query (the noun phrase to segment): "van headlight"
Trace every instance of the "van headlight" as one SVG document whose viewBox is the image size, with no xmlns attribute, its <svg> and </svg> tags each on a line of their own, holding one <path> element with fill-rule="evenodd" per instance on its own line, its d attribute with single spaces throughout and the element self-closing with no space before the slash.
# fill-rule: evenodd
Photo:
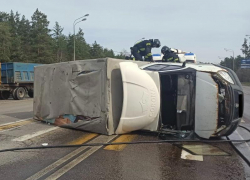
<svg viewBox="0 0 250 180">
<path fill-rule="evenodd" d="M 227 72 L 223 71 L 218 71 L 218 73 L 221 77 L 227 81 L 232 84 L 234 84 L 234 81 L 233 80 Z"/>
</svg>

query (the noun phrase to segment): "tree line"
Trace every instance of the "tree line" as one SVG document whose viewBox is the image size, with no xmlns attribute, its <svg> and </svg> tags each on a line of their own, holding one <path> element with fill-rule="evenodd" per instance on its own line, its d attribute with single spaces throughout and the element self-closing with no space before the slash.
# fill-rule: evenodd
<svg viewBox="0 0 250 180">
<path fill-rule="evenodd" d="M 243 54 L 243 56 L 239 55 L 236 57 L 227 57 L 219 63 L 222 65 L 230 68 L 233 69 L 233 64 L 234 66 L 235 72 L 237 72 L 240 68 L 241 64 L 241 60 L 246 59 L 250 59 L 250 42 L 245 38 L 244 37 L 244 42 L 243 42 L 241 50 Z"/>
<path fill-rule="evenodd" d="M 228 68 L 233 69 L 233 64 L 234 66 L 234 70 L 238 76 L 240 80 L 240 81 L 245 82 L 250 82 L 250 69 L 241 69 L 241 60 L 246 59 L 250 59 L 250 43 L 247 38 L 244 38 L 244 42 L 243 42 L 241 50 L 243 54 L 243 56 L 238 55 L 237 57 L 229 57 L 223 58 L 225 59 L 220 62 L 220 65 L 227 67 L 230 67 Z"/>
<path fill-rule="evenodd" d="M 74 44 L 74 34 L 70 34 L 66 35 L 62 33 L 64 28 L 60 26 L 58 22 L 55 23 L 53 29 L 49 29 L 49 25 L 50 23 L 47 19 L 47 15 L 36 9 L 31 18 L 31 20 L 27 19 L 24 15 L 21 16 L 17 11 L 15 14 L 12 10 L 10 13 L 0 12 L 0 62 L 21 62 L 44 63 L 53 63 L 73 60 Z M 75 36 L 75 53 L 76 59 L 89 59 L 106 57 L 119 58 L 124 58 L 126 54 L 122 53 L 116 55 L 112 49 L 104 48 L 96 42 L 89 44 L 85 41 L 83 29 L 79 28 L 79 30 Z"/>
<path fill-rule="evenodd" d="M 50 22 L 49 22 L 46 15 L 37 9 L 36 9 L 31 18 L 31 20 L 27 19 L 24 15 L 21 16 L 18 12 L 14 13 L 12 10 L 10 13 L 0 12 L 0 62 L 22 62 L 45 63 L 53 63 L 73 60 L 74 44 L 74 34 L 65 35 L 63 32 L 64 28 L 60 26 L 57 21 L 51 30 L 49 27 Z M 75 51 L 76 59 L 90 59 L 108 57 L 124 59 L 127 52 L 125 52 L 116 55 L 112 49 L 105 48 L 96 42 L 90 44 L 85 41 L 83 30 L 80 27 L 75 36 L 75 41 L 76 45 Z M 233 69 L 233 62 L 234 64 L 234 70 L 242 81 L 249 81 L 250 83 L 250 69 L 240 69 L 241 59 L 250 59 L 250 43 L 247 38 L 245 38 L 241 49 L 244 56 L 227 57 L 219 63 L 222 65 Z M 248 77 L 249 79 L 242 79 Z"/>
</svg>

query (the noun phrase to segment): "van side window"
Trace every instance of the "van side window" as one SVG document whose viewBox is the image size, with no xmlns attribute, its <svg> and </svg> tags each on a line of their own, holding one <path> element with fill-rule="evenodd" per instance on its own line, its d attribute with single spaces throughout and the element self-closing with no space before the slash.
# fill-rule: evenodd
<svg viewBox="0 0 250 180">
<path fill-rule="evenodd" d="M 182 67 L 183 66 L 174 65 L 160 64 L 156 64 L 154 65 L 149 66 L 145 68 L 144 69 L 144 70 L 155 71 L 163 71 L 170 70 L 181 69 Z"/>
</svg>

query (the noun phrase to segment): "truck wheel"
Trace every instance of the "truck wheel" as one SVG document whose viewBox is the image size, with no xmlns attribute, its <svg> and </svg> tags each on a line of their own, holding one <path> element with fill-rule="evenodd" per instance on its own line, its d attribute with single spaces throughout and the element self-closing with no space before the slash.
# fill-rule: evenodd
<svg viewBox="0 0 250 180">
<path fill-rule="evenodd" d="M 28 94 L 30 98 L 33 98 L 33 91 L 29 90 L 31 91 L 28 91 Z"/>
<path fill-rule="evenodd" d="M 15 88 L 12 92 L 12 96 L 14 100 L 18 100 L 16 96 L 16 92 L 18 88 Z"/>
<path fill-rule="evenodd" d="M 1 95 L 0 93 L 1 99 L 7 100 L 8 98 L 9 100 L 10 94 L 10 92 L 8 91 L 1 91 Z"/>
<path fill-rule="evenodd" d="M 15 91 L 15 93 L 14 93 L 17 100 L 20 100 L 24 99 L 26 92 L 26 90 L 22 87 L 18 87 Z"/>
</svg>

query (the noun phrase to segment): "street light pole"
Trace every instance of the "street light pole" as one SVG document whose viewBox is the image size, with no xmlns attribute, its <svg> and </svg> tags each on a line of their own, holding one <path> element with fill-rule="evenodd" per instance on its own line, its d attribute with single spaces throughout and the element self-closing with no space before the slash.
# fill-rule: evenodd
<svg viewBox="0 0 250 180">
<path fill-rule="evenodd" d="M 224 48 L 225 51 L 232 52 L 233 54 L 233 72 L 234 70 L 234 51 L 232 49 L 228 49 Z"/>
<path fill-rule="evenodd" d="M 79 23 L 80 22 L 87 20 L 86 18 L 82 19 L 81 18 L 89 16 L 89 14 L 85 14 L 85 15 L 79 18 L 75 19 L 74 23 L 73 21 L 73 25 L 74 39 L 74 62 L 75 60 L 75 25 Z M 76 22 L 77 20 L 81 19 L 80 21 Z"/>
</svg>

